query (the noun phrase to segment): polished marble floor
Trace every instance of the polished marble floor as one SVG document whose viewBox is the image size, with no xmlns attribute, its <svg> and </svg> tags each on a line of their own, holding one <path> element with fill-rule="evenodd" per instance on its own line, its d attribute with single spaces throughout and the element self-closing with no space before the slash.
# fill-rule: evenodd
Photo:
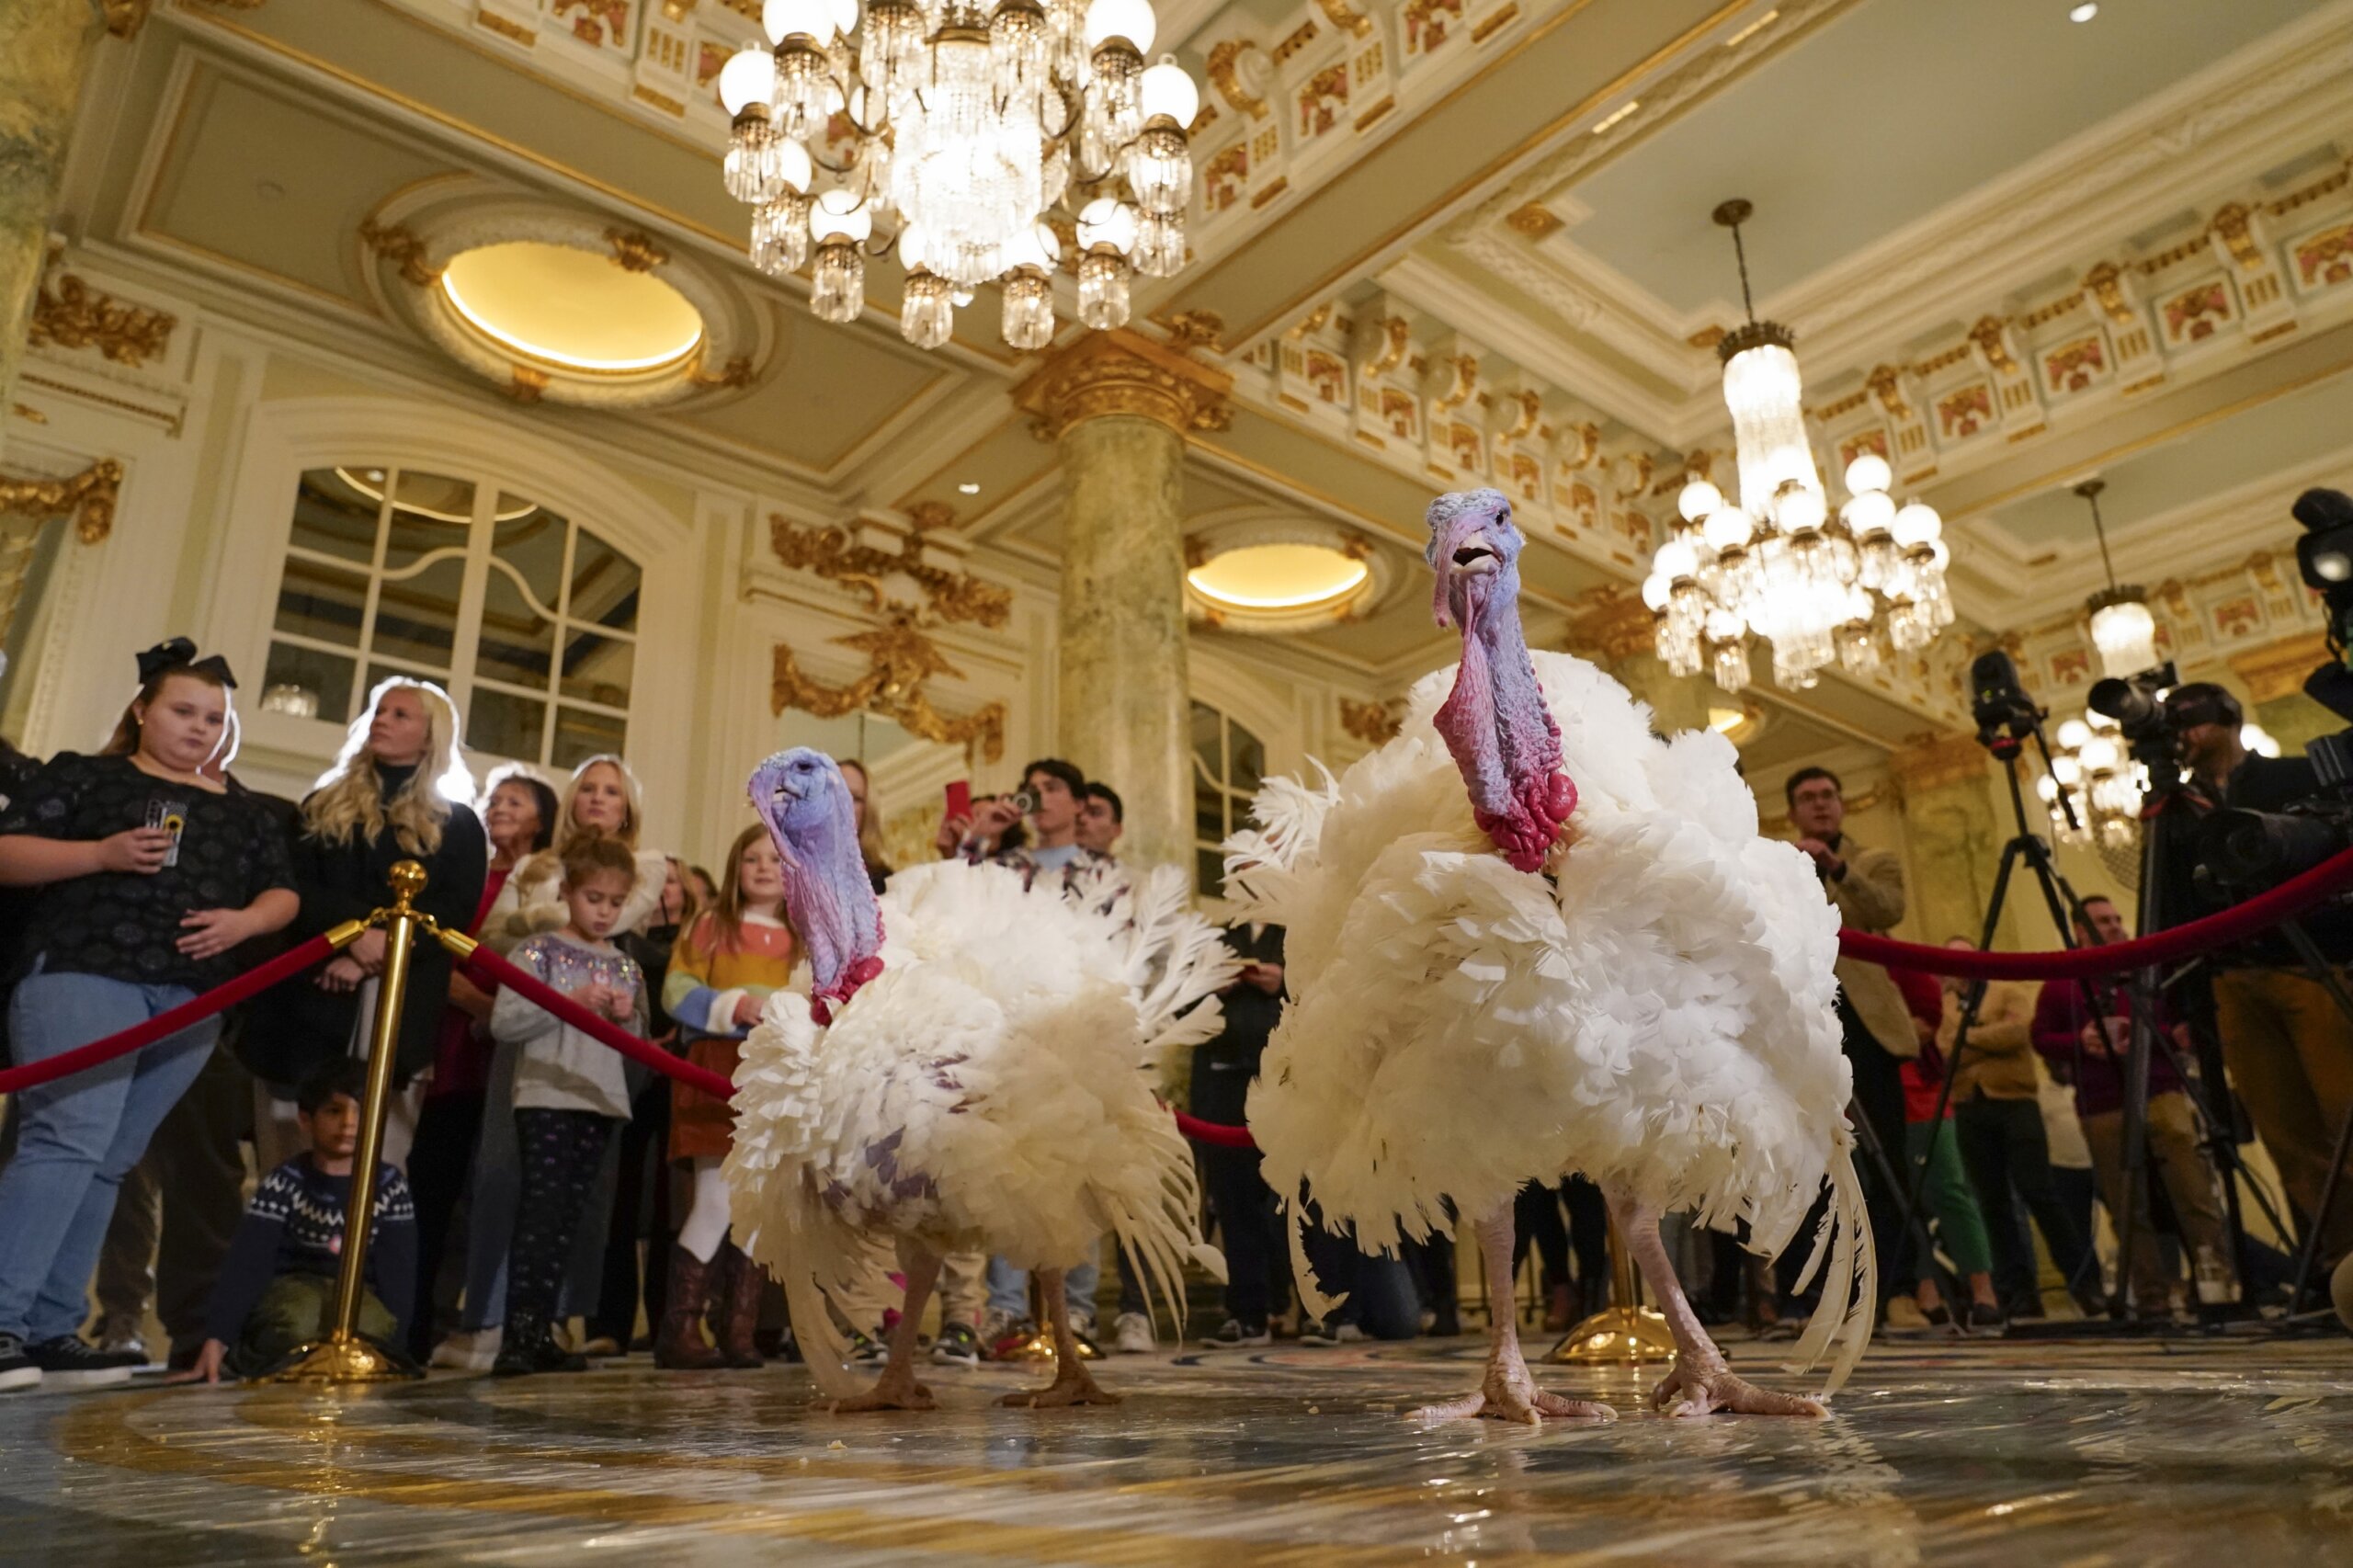
<svg viewBox="0 0 2353 1568">
<path fill-rule="evenodd" d="M 1015 1369 L 938 1373 L 939 1414 L 840 1418 L 812 1413 L 801 1371 L 665 1375 L 636 1361 L 585 1375 L 508 1381 L 454 1377 L 336 1396 L 280 1388 L 0 1394 L 0 1562 L 102 1564 L 625 1563 L 1056 1563 L 1315 1568 L 1420 1562 L 1690 1564 L 2353 1564 L 2353 1339 L 2291 1342 L 1877 1346 L 1827 1422 L 1638 1417 L 1627 1383 L 1605 1387 L 1630 1415 L 1612 1426 L 1409 1425 L 1405 1408 L 1475 1381 L 1475 1342 L 1113 1359 L 1101 1374 L 1129 1399 L 1118 1410 L 1015 1413 L 988 1403 L 1018 1381 Z M 1777 1346 L 1737 1346 L 1734 1365 L 1765 1374 Z M 1603 1391 L 1599 1380 L 1547 1369 L 1556 1386 Z"/>
</svg>

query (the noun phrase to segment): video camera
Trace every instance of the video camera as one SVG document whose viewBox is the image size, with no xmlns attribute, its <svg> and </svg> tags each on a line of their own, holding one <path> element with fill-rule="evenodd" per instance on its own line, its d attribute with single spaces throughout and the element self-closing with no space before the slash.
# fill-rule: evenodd
<svg viewBox="0 0 2353 1568">
<path fill-rule="evenodd" d="M 1978 726 L 1977 741 L 1999 756 L 2014 756 L 2028 736 L 2037 732 L 2046 714 L 2024 689 L 2017 666 L 2008 653 L 1996 649 L 1978 655 L 1972 663 L 1970 673 L 1972 715 Z"/>
</svg>

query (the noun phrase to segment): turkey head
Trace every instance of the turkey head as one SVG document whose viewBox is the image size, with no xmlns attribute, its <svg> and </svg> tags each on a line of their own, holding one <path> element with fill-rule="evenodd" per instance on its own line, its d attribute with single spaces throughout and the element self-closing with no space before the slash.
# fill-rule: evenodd
<svg viewBox="0 0 2353 1568">
<path fill-rule="evenodd" d="M 771 756 L 756 768 L 747 786 L 751 803 L 767 829 L 782 860 L 786 912 L 809 957 L 816 983 L 812 994 L 812 1014 L 821 1025 L 829 1021 L 831 1010 L 881 971 L 880 912 L 858 842 L 854 803 L 835 761 L 813 748 L 796 747 Z"/>
<path fill-rule="evenodd" d="M 1440 495 L 1426 514 L 1431 539 L 1425 556 L 1436 574 L 1434 607 L 1437 624 L 1460 628 L 1463 647 L 1454 686 L 1434 722 L 1464 779 L 1476 822 L 1511 865 L 1524 871 L 1539 871 L 1577 800 L 1574 786 L 1563 770 L 1559 731 L 1547 708 L 1527 650 L 1518 607 L 1519 579 L 1517 562 L 1526 542 L 1512 522 L 1510 503 L 1500 492 L 1490 488 Z"/>
</svg>

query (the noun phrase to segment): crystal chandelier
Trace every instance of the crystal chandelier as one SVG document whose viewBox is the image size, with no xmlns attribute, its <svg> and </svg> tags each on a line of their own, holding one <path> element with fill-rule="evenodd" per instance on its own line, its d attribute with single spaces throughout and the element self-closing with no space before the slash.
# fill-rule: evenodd
<svg viewBox="0 0 2353 1568">
<path fill-rule="evenodd" d="M 1722 689 L 1736 692 L 1747 684 L 1751 637 L 1770 642 L 1775 683 L 1791 688 L 1810 687 L 1833 661 L 1858 675 L 1878 667 L 1888 650 L 1916 651 L 1954 619 L 1943 575 L 1948 555 L 1938 514 L 1918 500 L 1899 506 L 1888 491 L 1893 477 L 1886 460 L 1867 452 L 1845 474 L 1850 499 L 1833 515 L 1804 430 L 1800 374 L 1788 328 L 1755 318 L 1739 227 L 1752 213 L 1749 202 L 1732 199 L 1714 210 L 1715 222 L 1732 230 L 1748 321 L 1720 341 L 1725 400 L 1733 420 L 1740 497 L 1736 504 L 1703 478 L 1686 484 L 1678 498 L 1679 522 L 1655 553 L 1642 596 L 1655 616 L 1657 653 L 1677 676 L 1708 671 Z"/>
<path fill-rule="evenodd" d="M 1194 183 L 1187 131 L 1199 108 L 1199 88 L 1171 55 L 1144 65 L 1157 26 L 1149 0 L 767 0 L 762 23 L 775 48 L 748 47 L 726 62 L 719 90 L 733 123 L 722 171 L 728 193 L 754 207 L 750 255 L 772 277 L 813 266 L 813 311 L 827 322 L 855 322 L 864 308 L 865 264 L 895 246 L 904 275 L 901 328 L 907 340 L 928 349 L 949 340 L 955 311 L 984 282 L 1000 284 L 1003 337 L 1017 349 L 1044 348 L 1055 332 L 1051 277 L 1062 246 L 1046 216 L 1061 209 L 1075 219 L 1080 318 L 1092 328 L 1126 323 L 1131 276 L 1170 277 L 1187 261 L 1183 217 Z"/>
<path fill-rule="evenodd" d="M 2088 502 L 2108 585 L 2088 597 L 2089 632 L 2106 676 L 2121 679 L 2158 665 L 2154 620 L 2143 589 L 2137 585 L 2118 585 L 2105 534 L 2097 499 L 2105 487 L 2103 481 L 2094 478 L 2075 485 L 2075 493 Z"/>
<path fill-rule="evenodd" d="M 2054 835 L 2060 842 L 2109 849 L 2129 849 L 2136 841 L 2140 809 L 2150 780 L 2144 766 L 2131 757 L 2114 719 L 2094 710 L 2061 722 L 2054 733 L 2049 772 L 2037 780 L 2037 791 L 2050 810 Z M 2063 795 L 2073 806 L 2073 821 L 2062 801 Z"/>
</svg>

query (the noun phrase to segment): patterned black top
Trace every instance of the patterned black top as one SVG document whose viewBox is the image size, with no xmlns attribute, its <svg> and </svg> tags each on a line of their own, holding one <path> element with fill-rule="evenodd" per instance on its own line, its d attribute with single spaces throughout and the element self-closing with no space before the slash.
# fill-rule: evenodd
<svg viewBox="0 0 2353 1568">
<path fill-rule="evenodd" d="M 206 1336 L 234 1345 L 244 1322 L 274 1277 L 290 1273 L 335 1278 L 340 1263 L 352 1178 L 319 1172 L 307 1153 L 279 1165 L 262 1179 L 224 1257 L 207 1311 Z M 416 1259 L 415 1213 L 411 1190 L 402 1174 L 391 1165 L 379 1163 L 367 1260 L 368 1280 L 395 1319 L 404 1319 L 413 1304 Z"/>
<path fill-rule="evenodd" d="M 152 806 L 168 807 L 183 823 L 175 863 L 153 873 L 97 872 L 38 887 L 13 971 L 21 976 L 39 957 L 47 971 L 88 973 L 140 984 L 179 984 L 204 991 L 233 977 L 239 966 L 233 953 L 198 960 L 176 950 L 183 917 L 199 910 L 245 907 L 267 889 L 293 887 L 289 844 L 258 798 L 234 786 L 224 795 L 157 778 L 139 769 L 129 756 L 61 754 L 39 771 L 0 815 L 0 836 L 24 835 L 63 840 L 96 840 L 146 824 Z"/>
</svg>

